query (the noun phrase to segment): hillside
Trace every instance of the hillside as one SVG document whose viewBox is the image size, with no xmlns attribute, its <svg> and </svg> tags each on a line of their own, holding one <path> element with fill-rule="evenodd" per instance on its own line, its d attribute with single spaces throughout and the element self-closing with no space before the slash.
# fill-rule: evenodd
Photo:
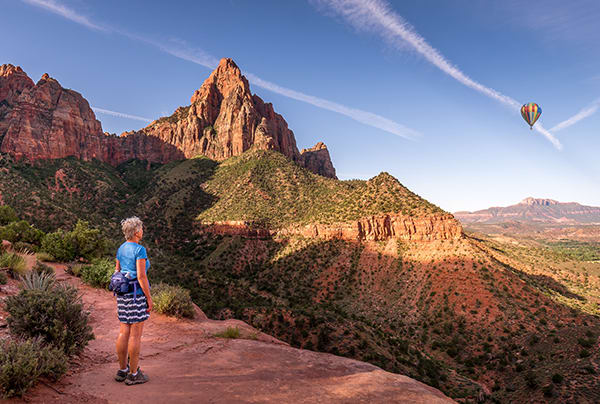
<svg viewBox="0 0 600 404">
<path fill-rule="evenodd" d="M 471 212 L 460 211 L 453 214 L 464 224 L 496 224 L 506 222 L 514 222 L 534 224 L 575 225 L 579 224 L 583 225 L 596 224 L 600 224 L 600 207 L 594 207 L 582 205 L 574 202 L 564 203 L 549 199 L 538 199 L 529 197 L 517 204 L 505 207 L 493 207 L 488 209 Z"/>
<path fill-rule="evenodd" d="M 600 396 L 599 380 L 591 375 L 600 370 L 598 350 L 587 352 L 580 342 L 597 344 L 600 327 L 596 289 L 598 274 L 588 274 L 587 287 L 578 285 L 584 274 L 548 269 L 552 259 L 540 260 L 527 245 L 518 253 L 489 239 L 465 235 L 454 218 L 407 189 L 385 172 L 367 181 L 340 181 L 315 175 L 274 151 L 251 150 L 221 162 L 202 157 L 152 166 L 134 161 L 114 167 L 103 163 L 64 159 L 28 165 L 4 156 L 0 185 L 3 200 L 39 227 L 69 226 L 79 217 L 89 220 L 117 242 L 119 236 L 118 219 L 133 214 L 141 216 L 146 226 L 145 242 L 153 261 L 151 280 L 179 283 L 189 289 L 195 302 L 212 318 L 242 320 L 296 347 L 354 358 L 422 381 L 466 403 L 481 397 L 497 402 L 544 400 L 595 402 Z M 580 264 L 567 256 L 563 256 L 565 271 Z M 554 384 L 551 379 L 557 373 L 568 383 Z"/>
</svg>

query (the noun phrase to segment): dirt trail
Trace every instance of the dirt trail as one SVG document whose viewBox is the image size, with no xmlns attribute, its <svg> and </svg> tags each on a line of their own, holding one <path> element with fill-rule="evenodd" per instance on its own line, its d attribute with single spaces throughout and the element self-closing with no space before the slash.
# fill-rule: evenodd
<svg viewBox="0 0 600 404">
<path fill-rule="evenodd" d="M 72 361 L 69 372 L 61 381 L 53 385 L 40 384 L 22 399 L 7 402 L 60 403 L 145 403 L 360 403 L 443 403 L 454 402 L 437 390 L 404 376 L 390 373 L 369 364 L 337 356 L 292 348 L 286 344 L 258 331 L 238 320 L 217 321 L 209 320 L 200 312 L 197 320 L 178 320 L 154 313 L 146 323 L 142 343 L 140 366 L 150 376 L 150 383 L 130 387 L 112 380 L 117 367 L 114 345 L 118 330 L 115 301 L 111 293 L 84 285 L 78 278 L 65 274 L 63 266 L 56 265 L 57 280 L 76 285 L 81 291 L 84 302 L 91 312 L 91 321 L 96 337 L 79 357 Z M 223 339 L 212 336 L 230 326 L 240 327 L 241 334 L 256 339 Z"/>
</svg>

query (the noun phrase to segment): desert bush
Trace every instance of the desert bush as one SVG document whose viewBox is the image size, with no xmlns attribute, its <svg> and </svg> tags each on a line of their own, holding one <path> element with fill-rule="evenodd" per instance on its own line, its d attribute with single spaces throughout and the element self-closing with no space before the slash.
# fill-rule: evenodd
<svg viewBox="0 0 600 404">
<path fill-rule="evenodd" d="M 15 277 L 25 274 L 27 271 L 27 267 L 25 259 L 21 256 L 15 253 L 9 253 L 7 252 L 0 255 L 0 268 L 7 269 L 12 276 Z"/>
<path fill-rule="evenodd" d="M 0 238 L 7 240 L 13 243 L 22 242 L 34 245 L 39 246 L 44 236 L 44 232 L 34 227 L 24 220 L 12 222 L 4 226 L 0 227 Z"/>
<path fill-rule="evenodd" d="M 12 246 L 15 251 L 20 251 L 32 253 L 36 252 L 39 248 L 39 247 L 33 244 L 21 241 L 17 241 Z"/>
<path fill-rule="evenodd" d="M 9 315 L 7 321 L 11 333 L 17 337 L 30 338 L 40 337 L 47 343 L 55 346 L 61 349 L 68 355 L 79 353 L 94 336 L 88 322 L 89 313 L 84 310 L 80 297 L 76 288 L 64 285 L 54 285 L 46 290 L 38 289 L 22 289 L 19 294 L 7 297 L 4 304 Z"/>
<path fill-rule="evenodd" d="M 42 251 L 35 253 L 36 257 L 36 259 L 41 262 L 54 262 L 55 260 L 55 258 L 50 254 L 46 252 Z"/>
<path fill-rule="evenodd" d="M 18 220 L 16 213 L 12 207 L 5 205 L 1 206 L 0 207 L 0 225 L 3 226 Z"/>
<path fill-rule="evenodd" d="M 63 262 L 70 261 L 77 257 L 82 257 L 88 260 L 100 257 L 106 252 L 108 243 L 100 234 L 100 230 L 90 228 L 88 222 L 79 220 L 71 232 L 67 232 L 60 230 L 46 235 L 43 239 L 41 245 L 41 250 L 52 255 L 56 259 Z"/>
<path fill-rule="evenodd" d="M 24 393 L 31 387 L 35 385 L 39 377 L 46 377 L 52 380 L 59 380 L 66 372 L 66 365 L 67 359 L 65 353 L 60 349 L 46 345 L 39 339 L 30 339 L 23 341 L 5 341 L 0 347 L 0 384 L 4 397 L 20 396 Z"/>
<path fill-rule="evenodd" d="M 5 271 L 0 270 L 0 285 L 6 284 L 8 281 L 7 275 Z"/>
<path fill-rule="evenodd" d="M 240 331 L 238 327 L 226 327 L 228 328 L 224 331 L 220 333 L 215 334 L 216 337 L 224 338 L 228 338 L 235 339 L 240 337 Z"/>
<path fill-rule="evenodd" d="M 152 288 L 152 296 L 154 304 L 154 309 L 159 313 L 172 316 L 179 317 L 193 318 L 195 313 L 194 307 L 190 295 L 189 291 L 179 286 L 174 286 L 163 283 L 160 283 Z"/>
<path fill-rule="evenodd" d="M 81 269 L 81 277 L 84 282 L 95 287 L 107 289 L 110 282 L 110 279 L 115 269 L 115 263 L 110 259 L 94 259 L 91 265 L 83 266 Z"/>
<path fill-rule="evenodd" d="M 75 251 L 74 247 L 66 238 L 66 232 L 59 230 L 55 232 L 46 234 L 41 243 L 41 250 L 53 256 L 58 261 L 63 262 L 72 261 L 75 257 Z"/>
<path fill-rule="evenodd" d="M 552 382 L 556 384 L 561 384 L 564 379 L 561 373 L 555 373 L 552 377 Z"/>
<path fill-rule="evenodd" d="M 67 272 L 75 276 L 80 277 L 83 270 L 87 265 L 81 264 L 75 264 L 73 265 L 72 265 L 67 268 Z"/>
<path fill-rule="evenodd" d="M 37 262 L 33 268 L 33 272 L 39 273 L 42 274 L 51 274 L 53 275 L 55 273 L 54 268 L 50 266 L 39 261 L 35 261 Z"/>
<path fill-rule="evenodd" d="M 55 282 L 54 273 L 48 273 L 33 271 L 28 272 L 28 273 L 21 277 L 21 281 L 24 289 L 35 290 L 50 291 L 54 286 Z"/>
<path fill-rule="evenodd" d="M 88 222 L 80 220 L 78 220 L 73 230 L 66 235 L 67 240 L 73 247 L 75 252 L 75 256 L 85 258 L 89 260 L 100 257 L 106 252 L 107 246 L 107 242 L 100 234 L 100 230 L 90 228 Z"/>
</svg>

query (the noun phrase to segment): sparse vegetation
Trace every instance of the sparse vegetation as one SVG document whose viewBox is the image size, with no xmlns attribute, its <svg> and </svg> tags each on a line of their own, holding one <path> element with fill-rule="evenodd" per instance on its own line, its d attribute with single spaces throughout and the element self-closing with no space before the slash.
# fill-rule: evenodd
<svg viewBox="0 0 600 404">
<path fill-rule="evenodd" d="M 226 330 L 220 333 L 215 334 L 216 337 L 234 339 L 240 338 L 240 331 L 238 327 L 228 327 Z"/>
<path fill-rule="evenodd" d="M 0 255 L 0 268 L 3 269 L 8 270 L 11 275 L 15 278 L 19 276 L 24 275 L 27 271 L 27 267 L 25 259 L 17 253 L 10 252 L 6 252 Z"/>
<path fill-rule="evenodd" d="M 179 286 L 174 286 L 163 283 L 160 283 L 152 287 L 152 294 L 154 305 L 156 311 L 163 314 L 177 317 L 192 318 L 194 317 L 195 312 L 192 301 L 190 297 L 189 291 Z"/>
</svg>

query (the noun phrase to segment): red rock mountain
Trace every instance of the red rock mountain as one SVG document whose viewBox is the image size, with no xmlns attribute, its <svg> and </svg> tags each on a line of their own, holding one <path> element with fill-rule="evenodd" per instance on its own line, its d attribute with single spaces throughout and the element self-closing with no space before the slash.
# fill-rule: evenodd
<svg viewBox="0 0 600 404">
<path fill-rule="evenodd" d="M 218 67 L 192 96 L 190 106 L 178 108 L 171 116 L 158 119 L 139 132 L 127 132 L 120 136 L 103 133 L 101 125 L 88 103 L 79 93 L 62 87 L 57 81 L 45 74 L 36 85 L 19 67 L 3 64 L 0 69 L 0 151 L 11 154 L 16 158 L 29 160 L 50 159 L 72 156 L 85 160 L 96 159 L 115 165 L 134 158 L 162 163 L 202 155 L 219 161 L 237 155 L 251 148 L 279 151 L 290 159 L 318 174 L 335 178 L 335 171 L 325 144 L 319 142 L 314 148 L 298 151 L 294 135 L 281 115 L 274 112 L 273 106 L 250 92 L 248 81 L 231 59 L 222 59 Z"/>
<path fill-rule="evenodd" d="M 472 212 L 457 212 L 453 215 L 464 224 L 473 223 L 489 224 L 507 222 L 512 221 L 528 223 L 565 224 L 596 224 L 600 223 L 600 207 L 585 206 L 575 202 L 563 203 L 550 199 L 541 199 L 529 197 L 515 205 L 505 207 L 493 207 L 488 209 Z"/>
</svg>

